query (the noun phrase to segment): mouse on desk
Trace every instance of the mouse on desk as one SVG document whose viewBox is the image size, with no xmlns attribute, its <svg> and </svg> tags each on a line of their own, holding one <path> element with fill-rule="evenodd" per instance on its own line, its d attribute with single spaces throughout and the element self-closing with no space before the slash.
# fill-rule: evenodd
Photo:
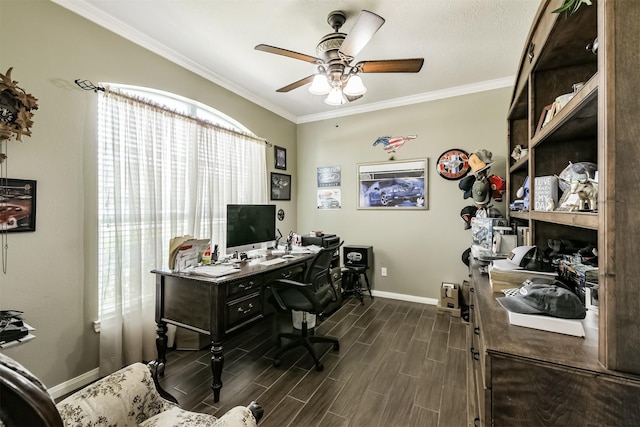
<svg viewBox="0 0 640 427">
<path fill-rule="evenodd" d="M 295 256 L 290 254 L 286 254 L 281 257 L 287 259 L 294 258 L 295 258 Z"/>
</svg>

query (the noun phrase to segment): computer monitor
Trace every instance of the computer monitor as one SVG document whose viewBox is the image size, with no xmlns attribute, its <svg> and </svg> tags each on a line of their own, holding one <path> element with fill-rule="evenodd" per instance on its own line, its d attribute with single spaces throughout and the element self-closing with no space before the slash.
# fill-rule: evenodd
<svg viewBox="0 0 640 427">
<path fill-rule="evenodd" d="M 265 243 L 276 240 L 276 209 L 275 205 L 258 204 L 229 204 L 227 207 L 227 236 L 226 253 L 245 252 L 250 250 L 261 249 Z"/>
</svg>

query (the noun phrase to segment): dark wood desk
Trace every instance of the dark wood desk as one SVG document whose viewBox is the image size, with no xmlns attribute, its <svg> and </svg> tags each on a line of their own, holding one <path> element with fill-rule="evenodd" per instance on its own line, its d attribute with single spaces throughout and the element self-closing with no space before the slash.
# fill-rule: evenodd
<svg viewBox="0 0 640 427">
<path fill-rule="evenodd" d="M 260 258 L 243 263 L 239 272 L 217 278 L 172 272 L 168 270 L 152 270 L 156 277 L 156 297 L 155 320 L 157 324 L 157 336 L 156 340 L 158 359 L 150 364 L 154 369 L 154 375 L 163 374 L 166 359 L 167 337 L 167 324 L 171 324 L 204 334 L 210 335 L 211 341 L 211 367 L 213 375 L 212 387 L 214 395 L 214 401 L 218 403 L 222 384 L 221 377 L 224 363 L 223 342 L 226 337 L 259 321 L 274 310 L 266 300 L 268 296 L 264 289 L 270 281 L 281 278 L 294 278 L 302 273 L 306 261 L 313 259 L 313 254 L 301 254 L 285 262 L 267 266 L 260 265 L 261 262 L 275 257 Z"/>
</svg>

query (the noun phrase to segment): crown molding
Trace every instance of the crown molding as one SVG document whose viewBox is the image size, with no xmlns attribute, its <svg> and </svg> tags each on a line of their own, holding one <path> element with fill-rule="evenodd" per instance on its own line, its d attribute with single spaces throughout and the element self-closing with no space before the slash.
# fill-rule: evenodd
<svg viewBox="0 0 640 427">
<path fill-rule="evenodd" d="M 74 0 L 50 0 L 53 2 L 126 39 L 220 86 L 290 121 L 295 123 L 297 118 L 294 114 L 252 93 L 223 77 L 215 73 L 198 63 L 171 49 L 140 32 L 128 26 L 106 14 L 86 2 Z"/>
<path fill-rule="evenodd" d="M 414 104 L 427 102 L 481 92 L 514 86 L 515 76 L 501 78 L 460 86 L 445 89 L 441 90 L 392 99 L 391 100 L 368 104 L 360 106 L 345 108 L 329 112 L 297 117 L 297 124 L 312 122 L 346 116 L 404 106 Z"/>
</svg>

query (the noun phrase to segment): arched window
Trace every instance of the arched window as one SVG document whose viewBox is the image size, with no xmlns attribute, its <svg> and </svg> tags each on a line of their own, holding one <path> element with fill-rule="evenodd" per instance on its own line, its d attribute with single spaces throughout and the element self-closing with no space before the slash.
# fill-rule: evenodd
<svg viewBox="0 0 640 427">
<path fill-rule="evenodd" d="M 155 356 L 155 326 L 154 322 L 155 278 L 151 270 L 168 267 L 169 245 L 172 237 L 188 235 L 202 239 L 208 239 L 224 248 L 226 244 L 226 205 L 232 203 L 267 203 L 265 143 L 232 118 L 194 101 L 156 90 L 126 86 L 106 85 L 106 91 L 98 95 L 98 253 L 99 307 L 101 318 L 101 355 L 101 367 L 105 373 L 137 360 L 152 360 Z"/>
</svg>

